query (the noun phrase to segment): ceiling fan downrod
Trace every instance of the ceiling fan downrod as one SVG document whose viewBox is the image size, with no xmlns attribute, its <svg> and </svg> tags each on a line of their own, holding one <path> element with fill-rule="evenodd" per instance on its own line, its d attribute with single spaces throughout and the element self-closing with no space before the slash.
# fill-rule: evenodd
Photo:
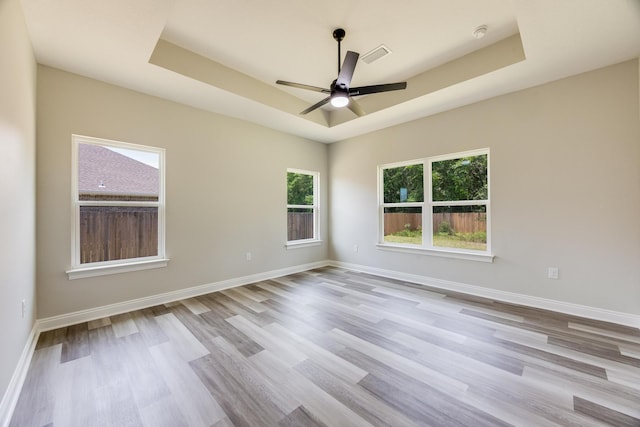
<svg viewBox="0 0 640 427">
<path fill-rule="evenodd" d="M 333 37 L 338 43 L 338 74 L 340 74 L 341 68 L 341 42 L 344 38 L 346 33 L 344 29 L 340 28 L 337 29 L 333 31 Z"/>
</svg>

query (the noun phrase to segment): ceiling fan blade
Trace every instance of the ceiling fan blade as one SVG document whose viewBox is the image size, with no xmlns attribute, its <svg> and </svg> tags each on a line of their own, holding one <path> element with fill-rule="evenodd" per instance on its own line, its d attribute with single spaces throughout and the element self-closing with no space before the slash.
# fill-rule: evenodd
<svg viewBox="0 0 640 427">
<path fill-rule="evenodd" d="M 357 52 L 347 51 L 341 70 L 336 81 L 336 85 L 348 88 L 351 82 L 357 61 L 358 61 L 359 55 Z"/>
<path fill-rule="evenodd" d="M 398 82 L 400 83 L 395 83 L 375 85 L 359 87 L 349 89 L 349 96 L 357 96 L 370 94 L 375 93 L 391 91 L 402 90 L 406 88 L 407 84 L 406 82 Z"/>
<path fill-rule="evenodd" d="M 331 90 L 323 88 L 309 85 L 279 80 L 277 80 L 276 83 L 282 85 L 308 90 L 329 94 Z"/>
<path fill-rule="evenodd" d="M 358 116 L 363 116 L 366 114 L 359 103 L 354 99 L 350 97 L 349 102 L 349 103 L 347 107 L 354 113 Z"/>
<path fill-rule="evenodd" d="M 315 104 L 301 112 L 300 115 L 304 115 L 312 111 L 321 107 L 326 104 L 330 101 L 331 97 L 328 97 L 324 99 Z"/>
</svg>

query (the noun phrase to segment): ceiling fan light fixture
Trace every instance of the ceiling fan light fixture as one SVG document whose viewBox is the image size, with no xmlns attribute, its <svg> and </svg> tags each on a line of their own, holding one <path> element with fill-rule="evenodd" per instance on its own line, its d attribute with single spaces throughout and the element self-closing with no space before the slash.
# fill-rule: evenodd
<svg viewBox="0 0 640 427">
<path fill-rule="evenodd" d="M 349 98 L 345 94 L 339 93 L 335 93 L 331 98 L 331 105 L 337 108 L 341 108 L 347 106 L 349 102 Z"/>
</svg>

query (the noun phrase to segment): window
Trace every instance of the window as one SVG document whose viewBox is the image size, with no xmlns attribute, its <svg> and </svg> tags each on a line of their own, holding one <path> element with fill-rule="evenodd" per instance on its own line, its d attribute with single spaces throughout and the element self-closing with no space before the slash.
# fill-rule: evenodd
<svg viewBox="0 0 640 427">
<path fill-rule="evenodd" d="M 489 188 L 488 149 L 468 152 L 379 166 L 380 186 L 380 245 L 402 247 L 452 253 L 462 253 L 488 255 L 490 251 L 489 236 Z"/>
<path fill-rule="evenodd" d="M 74 278 L 144 268 L 150 268 L 167 265 L 164 255 L 164 150 L 156 148 L 73 135 L 73 208 L 72 269 L 68 272 L 70 278 Z M 123 265 L 135 266 L 136 268 L 122 269 Z"/>
<path fill-rule="evenodd" d="M 383 169 L 383 194 L 384 242 L 417 245 L 422 245 L 422 233 L 424 198 L 424 180 L 423 171 L 424 167 L 422 163 L 411 164 L 388 167 Z"/>
<path fill-rule="evenodd" d="M 318 187 L 319 173 L 294 169 L 287 169 L 287 240 L 288 244 L 297 244 L 319 241 L 318 212 L 319 206 Z"/>
</svg>

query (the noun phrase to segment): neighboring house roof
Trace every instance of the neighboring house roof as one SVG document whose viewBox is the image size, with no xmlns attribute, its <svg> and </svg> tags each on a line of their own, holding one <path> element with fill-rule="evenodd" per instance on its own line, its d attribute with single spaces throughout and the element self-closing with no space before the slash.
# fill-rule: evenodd
<svg viewBox="0 0 640 427">
<path fill-rule="evenodd" d="M 78 147 L 78 185 L 79 193 L 122 195 L 159 195 L 159 170 L 153 167 L 99 145 L 80 143 Z"/>
</svg>

